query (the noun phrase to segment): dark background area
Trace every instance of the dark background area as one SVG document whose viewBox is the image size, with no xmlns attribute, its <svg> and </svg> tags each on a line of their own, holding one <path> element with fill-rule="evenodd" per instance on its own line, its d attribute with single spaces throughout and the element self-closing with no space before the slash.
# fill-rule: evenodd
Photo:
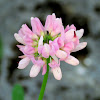
<svg viewBox="0 0 100 100">
<path fill-rule="evenodd" d="M 82 50 L 72 54 L 73 55 L 80 60 L 80 63 L 77 67 L 69 65 L 64 62 L 61 63 L 61 67 L 63 75 L 62 80 L 60 81 L 55 80 L 51 72 L 50 72 L 48 81 L 44 97 L 44 100 L 100 100 L 100 0 L 0 0 L 0 100 L 11 100 L 11 95 L 12 87 L 17 83 L 21 84 L 24 89 L 25 93 L 25 100 L 37 100 L 41 86 L 43 78 L 44 77 L 40 74 L 35 78 L 30 78 L 29 76 L 29 72 L 32 65 L 31 63 L 26 69 L 22 70 L 17 69 L 17 66 L 19 61 L 18 56 L 22 54 L 18 49 L 16 46 L 18 43 L 15 39 L 13 35 L 18 32 L 22 24 L 26 24 L 31 28 L 30 22 L 30 18 L 33 17 L 38 17 L 42 22 L 44 26 L 45 20 L 47 15 L 54 13 L 55 13 L 57 17 L 61 17 L 63 22 L 64 26 L 73 24 L 75 25 L 77 29 L 83 28 L 85 30 L 84 35 L 81 41 L 86 41 L 88 44 L 86 48 Z"/>
</svg>

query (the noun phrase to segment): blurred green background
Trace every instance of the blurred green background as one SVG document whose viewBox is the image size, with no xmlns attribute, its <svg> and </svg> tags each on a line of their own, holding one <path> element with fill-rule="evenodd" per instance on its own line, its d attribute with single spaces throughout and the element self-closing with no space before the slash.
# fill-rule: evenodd
<svg viewBox="0 0 100 100">
<path fill-rule="evenodd" d="M 63 77 L 61 81 L 59 81 L 55 80 L 51 72 L 49 75 L 49 77 L 44 97 L 44 100 L 100 100 L 100 0 L 0 0 L 0 100 L 11 100 L 12 96 L 12 92 L 14 88 L 15 84 L 20 84 L 24 90 L 25 94 L 24 96 L 24 100 L 37 100 L 41 86 L 43 78 L 44 77 L 40 74 L 35 78 L 30 78 L 29 76 L 29 72 L 32 65 L 32 63 L 26 68 L 23 70 L 16 69 L 19 61 L 18 56 L 22 54 L 18 49 L 16 46 L 18 43 L 15 39 L 13 35 L 18 32 L 22 24 L 26 24 L 31 28 L 30 22 L 30 18 L 33 17 L 39 17 L 42 22 L 44 26 L 45 20 L 47 15 L 54 13 L 55 13 L 57 17 L 61 17 L 63 22 L 64 26 L 73 24 L 75 25 L 77 29 L 84 28 L 85 32 L 83 38 L 80 40 L 88 42 L 88 44 L 86 48 L 82 50 L 72 54 L 73 55 L 80 60 L 80 64 L 76 67 L 69 65 L 64 62 L 61 63 L 61 68 L 63 73 Z"/>
</svg>

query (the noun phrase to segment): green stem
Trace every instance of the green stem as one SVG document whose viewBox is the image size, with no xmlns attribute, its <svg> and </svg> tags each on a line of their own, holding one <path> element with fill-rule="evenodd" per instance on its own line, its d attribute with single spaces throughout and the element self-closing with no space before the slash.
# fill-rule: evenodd
<svg viewBox="0 0 100 100">
<path fill-rule="evenodd" d="M 44 76 L 43 82 L 41 88 L 38 100 L 42 100 L 44 95 L 45 88 L 46 88 L 47 81 L 49 72 L 49 67 L 48 63 L 50 62 L 50 58 L 51 57 L 47 58 L 47 71 L 45 75 Z"/>
</svg>

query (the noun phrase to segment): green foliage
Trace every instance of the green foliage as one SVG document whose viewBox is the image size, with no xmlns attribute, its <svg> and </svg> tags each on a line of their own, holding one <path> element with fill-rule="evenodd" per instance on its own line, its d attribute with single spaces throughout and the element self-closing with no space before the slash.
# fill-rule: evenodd
<svg viewBox="0 0 100 100">
<path fill-rule="evenodd" d="M 39 53 L 37 51 L 35 54 L 34 52 L 34 57 L 38 57 L 39 55 Z"/>
<path fill-rule="evenodd" d="M 12 94 L 12 100 L 24 100 L 24 91 L 22 87 L 20 86 L 22 85 L 17 84 L 13 87 Z"/>
</svg>

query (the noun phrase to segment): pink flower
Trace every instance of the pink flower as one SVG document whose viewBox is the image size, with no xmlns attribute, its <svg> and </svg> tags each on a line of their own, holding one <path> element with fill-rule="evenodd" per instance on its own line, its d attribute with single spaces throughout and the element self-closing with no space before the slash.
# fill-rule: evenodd
<svg viewBox="0 0 100 100">
<path fill-rule="evenodd" d="M 47 44 L 45 43 L 42 50 L 42 56 L 46 58 L 50 57 L 49 56 L 50 51 L 50 47 L 49 44 Z"/>
<path fill-rule="evenodd" d="M 21 29 L 17 32 L 19 33 L 15 33 L 14 36 L 17 41 L 23 45 L 16 45 L 23 54 L 24 55 L 18 57 L 23 59 L 19 61 L 18 67 L 19 69 L 23 69 L 27 66 L 31 60 L 33 64 L 31 69 L 30 72 L 30 77 L 36 77 L 39 73 L 42 67 L 42 75 L 46 75 L 45 74 L 47 71 L 47 58 L 51 57 L 50 58 L 50 62 L 49 65 L 56 80 L 61 80 L 62 76 L 62 74 L 60 66 L 60 61 L 64 61 L 67 63 L 75 66 L 79 64 L 79 60 L 72 56 L 71 57 L 71 53 L 74 52 L 78 51 L 86 47 L 87 43 L 88 42 L 84 42 L 80 43 L 79 39 L 83 36 L 84 31 L 83 29 L 77 30 L 76 31 L 76 27 L 73 25 L 69 26 L 68 24 L 64 31 L 64 27 L 62 23 L 62 19 L 60 18 L 56 18 L 55 14 L 53 13 L 54 14 L 50 15 L 47 16 L 45 26 L 43 26 L 39 19 L 37 17 L 33 18 L 32 16 L 31 20 L 32 30 L 30 29 L 29 28 L 26 24 L 22 25 Z"/>
<path fill-rule="evenodd" d="M 62 22 L 61 18 L 56 18 L 55 14 L 53 13 L 52 15 L 48 15 L 46 21 L 45 26 L 45 30 L 49 32 L 50 33 L 52 37 L 62 32 L 63 26 L 62 27 Z"/>
<path fill-rule="evenodd" d="M 32 29 L 33 33 L 38 34 L 36 35 L 41 36 L 41 33 L 44 32 L 44 28 L 39 19 L 36 17 L 35 18 L 31 17 L 31 21 Z"/>
<path fill-rule="evenodd" d="M 69 56 L 69 57 L 65 59 L 65 62 L 74 66 L 78 65 L 79 63 L 78 59 L 77 59 L 74 57 L 73 56 Z"/>
<path fill-rule="evenodd" d="M 37 65 L 33 65 L 30 71 L 30 77 L 35 77 L 39 74 L 41 67 L 42 66 Z"/>
<path fill-rule="evenodd" d="M 58 49 L 59 51 L 59 46 L 57 42 L 58 39 L 57 38 L 53 41 L 49 41 L 50 49 L 50 56 L 54 56 L 56 53 Z"/>
<path fill-rule="evenodd" d="M 23 69 L 29 64 L 30 60 L 28 57 L 26 57 L 21 60 L 20 61 L 18 67 L 19 69 Z"/>
</svg>

